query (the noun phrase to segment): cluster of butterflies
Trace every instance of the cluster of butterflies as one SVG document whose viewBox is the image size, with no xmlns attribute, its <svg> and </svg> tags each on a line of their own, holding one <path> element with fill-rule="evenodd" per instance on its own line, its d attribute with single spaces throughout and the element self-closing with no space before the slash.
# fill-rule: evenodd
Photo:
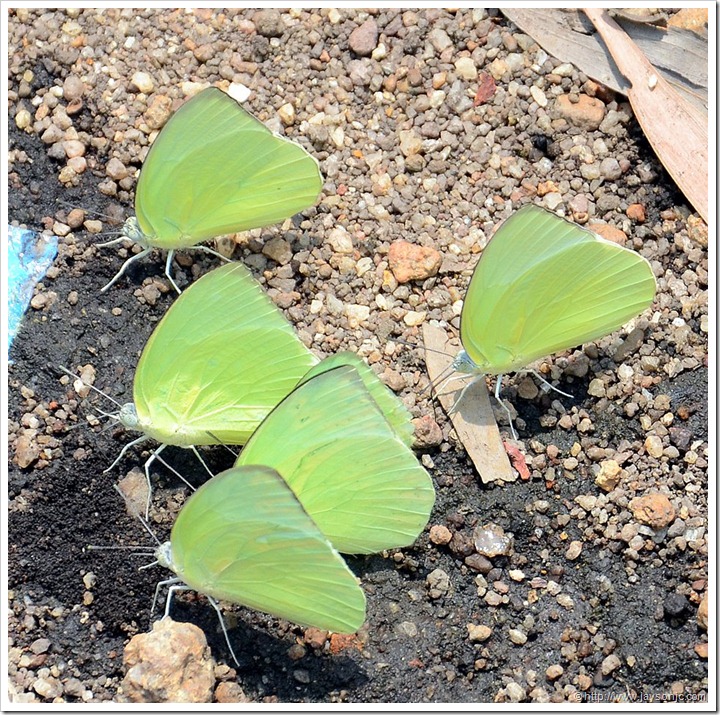
<svg viewBox="0 0 720 715">
<path fill-rule="evenodd" d="M 156 551 L 156 559 L 175 573 L 179 581 L 206 595 L 246 605 L 298 623 L 339 632 L 354 632 L 365 620 L 365 598 L 359 583 L 338 553 L 365 554 L 411 544 L 427 524 L 435 496 L 431 479 L 412 451 L 413 428 L 406 408 L 359 357 L 342 352 L 318 362 L 242 263 L 229 263 L 205 275 L 182 293 L 153 332 L 138 362 L 134 385 L 134 403 L 119 410 L 122 424 L 143 434 L 161 443 L 150 461 L 168 444 L 189 447 L 211 444 L 245 445 L 233 468 L 211 478 L 186 500 L 167 542 Z M 518 370 L 537 359 L 611 333 L 652 304 L 657 284 L 646 259 L 532 204 L 518 211 L 502 225 L 485 249 L 470 282 L 461 317 L 462 351 L 454 362 L 455 370 L 480 376 Z M 141 171 L 135 197 L 136 217 L 127 220 L 122 233 L 144 249 L 128 260 L 106 289 L 137 259 L 154 248 L 168 249 L 167 277 L 174 249 L 196 247 L 206 239 L 280 221 L 313 204 L 323 186 L 317 163 L 302 147 L 275 135 L 221 90 L 209 87 L 187 102 L 175 113 L 154 142 Z"/>
</svg>

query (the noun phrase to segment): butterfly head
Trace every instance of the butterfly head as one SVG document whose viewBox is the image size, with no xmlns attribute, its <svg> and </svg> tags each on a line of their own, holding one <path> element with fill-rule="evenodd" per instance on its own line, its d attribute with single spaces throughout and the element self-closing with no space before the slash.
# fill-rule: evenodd
<svg viewBox="0 0 720 715">
<path fill-rule="evenodd" d="M 129 430 L 142 431 L 139 418 L 134 403 L 126 403 L 121 406 L 118 415 L 118 420 L 123 426 L 125 428 Z"/>
<path fill-rule="evenodd" d="M 173 563 L 172 547 L 170 541 L 165 541 L 156 548 L 154 555 L 158 563 L 158 564 L 170 570 L 175 571 Z"/>
<path fill-rule="evenodd" d="M 148 238 L 140 227 L 137 217 L 132 216 L 125 220 L 122 232 L 125 237 L 139 244 L 144 248 L 148 248 Z"/>
<path fill-rule="evenodd" d="M 482 365 L 478 365 L 468 354 L 465 350 L 460 350 L 460 351 L 453 360 L 452 367 L 455 371 L 466 374 L 477 374 L 486 372 Z"/>
</svg>

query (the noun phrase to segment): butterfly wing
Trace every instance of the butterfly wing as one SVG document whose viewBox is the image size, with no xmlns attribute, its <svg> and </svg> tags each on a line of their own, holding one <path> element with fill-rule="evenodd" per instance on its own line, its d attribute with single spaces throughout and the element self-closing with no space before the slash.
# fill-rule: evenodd
<svg viewBox="0 0 720 715">
<path fill-rule="evenodd" d="M 184 446 L 194 444 L 243 444 L 270 410 L 292 390 L 305 373 L 317 360 L 298 338 L 293 328 L 242 263 L 229 263 L 201 277 L 177 299 L 153 332 L 142 353 L 135 375 L 134 399 L 142 430 L 160 442 Z"/>
<path fill-rule="evenodd" d="M 461 340 L 467 353 L 483 372 L 498 374 L 519 369 L 540 358 L 599 338 L 616 330 L 651 305 L 657 285 L 648 261 L 635 252 L 612 243 L 539 207 L 530 205 L 523 208 L 504 222 L 485 248 L 472 277 L 465 300 L 461 317 Z"/>
<path fill-rule="evenodd" d="M 386 420 L 355 369 L 345 365 L 320 374 L 298 387 L 273 410 L 246 444 L 237 461 L 237 465 L 261 464 L 274 468 L 284 478 L 322 532 L 339 551 L 345 553 L 370 553 L 411 544 L 427 523 L 435 498 L 432 481 L 413 453 L 401 440 Z"/>
<path fill-rule="evenodd" d="M 410 413 L 403 403 L 379 378 L 369 365 L 355 353 L 344 351 L 326 357 L 306 373 L 301 382 L 306 382 L 317 375 L 343 365 L 348 365 L 355 368 L 362 379 L 365 386 L 388 421 L 401 439 L 409 447 L 413 446 L 414 430 Z"/>
<path fill-rule="evenodd" d="M 162 129 L 149 151 L 140 173 L 135 196 L 135 208 L 139 225 L 149 245 L 170 249 L 191 246 L 212 237 L 265 226 L 281 221 L 314 204 L 322 187 L 322 181 L 317 161 L 300 146 L 276 135 L 228 95 L 212 86 L 200 92 L 180 107 Z"/>
<path fill-rule="evenodd" d="M 188 499 L 177 518 L 171 533 L 171 567 L 188 586 L 207 595 L 251 607 L 300 624 L 343 633 L 355 632 L 362 624 L 365 616 L 365 597 L 354 575 L 305 511 L 289 487 L 275 471 L 266 467 L 251 466 L 234 468 L 217 475 L 203 485 Z"/>
</svg>

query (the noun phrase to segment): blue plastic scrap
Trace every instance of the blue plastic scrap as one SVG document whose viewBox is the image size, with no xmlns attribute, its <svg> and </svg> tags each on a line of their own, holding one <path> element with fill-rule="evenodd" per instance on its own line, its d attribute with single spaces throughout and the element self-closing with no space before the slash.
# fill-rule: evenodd
<svg viewBox="0 0 720 715">
<path fill-rule="evenodd" d="M 44 276 L 57 255 L 58 240 L 56 236 L 41 234 L 15 226 L 8 226 L 8 352 L 19 327 L 23 316 L 32 298 L 34 287 Z"/>
</svg>

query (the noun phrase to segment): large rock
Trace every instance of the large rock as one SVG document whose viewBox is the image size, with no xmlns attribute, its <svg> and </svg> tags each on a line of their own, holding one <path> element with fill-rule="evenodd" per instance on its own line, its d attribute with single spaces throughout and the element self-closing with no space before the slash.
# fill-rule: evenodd
<svg viewBox="0 0 720 715">
<path fill-rule="evenodd" d="M 388 254 L 389 267 L 398 283 L 406 283 L 412 280 L 423 280 L 429 277 L 436 275 L 442 262 L 442 255 L 433 248 L 420 246 L 401 240 L 391 243 Z"/>
<path fill-rule="evenodd" d="M 179 703 L 197 703 L 212 702 L 215 680 L 214 671 L 215 665 L 202 630 L 190 623 L 177 623 L 168 617 L 154 623 L 152 632 L 135 635 L 125 648 L 124 661 L 127 671 L 118 694 L 118 699 L 125 702 L 152 703 L 174 702 Z"/>
<path fill-rule="evenodd" d="M 578 102 L 572 102 L 569 95 L 564 94 L 557 98 L 555 107 L 560 116 L 564 117 L 568 122 L 582 129 L 590 131 L 598 129 L 605 115 L 605 106 L 602 101 L 584 94 L 580 94 Z"/>
</svg>

